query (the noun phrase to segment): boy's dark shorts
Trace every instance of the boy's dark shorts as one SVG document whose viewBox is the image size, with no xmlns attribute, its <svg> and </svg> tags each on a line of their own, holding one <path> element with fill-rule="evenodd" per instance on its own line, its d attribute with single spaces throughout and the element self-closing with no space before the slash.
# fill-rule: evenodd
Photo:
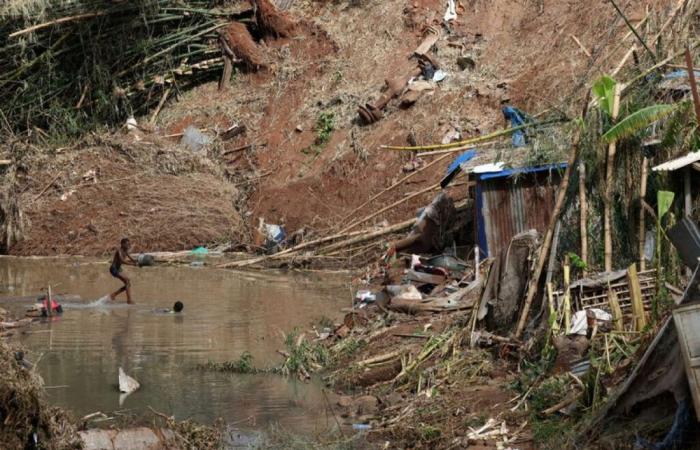
<svg viewBox="0 0 700 450">
<path fill-rule="evenodd" d="M 113 277 L 117 278 L 119 277 L 120 269 L 114 266 L 110 266 L 110 273 Z"/>
</svg>

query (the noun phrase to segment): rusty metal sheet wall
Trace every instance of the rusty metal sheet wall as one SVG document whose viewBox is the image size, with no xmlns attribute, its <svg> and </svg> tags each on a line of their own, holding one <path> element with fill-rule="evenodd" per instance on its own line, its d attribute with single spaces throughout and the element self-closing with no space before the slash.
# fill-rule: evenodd
<svg viewBox="0 0 700 450">
<path fill-rule="evenodd" d="M 560 176 L 556 173 L 547 173 L 527 174 L 516 177 L 498 178 L 481 181 L 481 205 L 483 217 L 483 223 L 489 257 L 494 256 L 507 247 L 514 236 L 519 233 L 531 229 L 535 229 L 542 233 L 546 231 L 554 207 L 556 187 L 560 184 Z"/>
</svg>

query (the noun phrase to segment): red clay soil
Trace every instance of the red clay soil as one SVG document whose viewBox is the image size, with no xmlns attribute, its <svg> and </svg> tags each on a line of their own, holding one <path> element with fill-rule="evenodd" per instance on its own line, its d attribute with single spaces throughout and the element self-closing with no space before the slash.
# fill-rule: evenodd
<svg viewBox="0 0 700 450">
<path fill-rule="evenodd" d="M 222 132 L 234 124 L 245 125 L 246 132 L 219 145 L 226 158 L 211 161 L 226 175 L 253 179 L 245 184 L 247 202 L 239 212 L 248 227 L 256 225 L 260 216 L 270 223 L 285 223 L 289 232 L 307 226 L 322 232 L 347 224 L 350 211 L 403 176 L 402 167 L 414 157 L 410 154 L 379 149 L 382 144 L 402 145 L 439 143 L 452 126 L 459 128 L 464 138 L 491 132 L 503 126 L 501 102 L 506 100 L 532 114 L 562 110 L 571 116 L 577 116 L 586 81 L 615 67 L 633 42 L 631 38 L 619 43 L 628 31 L 607 0 L 587 2 L 553 1 L 480 0 L 459 4 L 458 17 L 446 31 L 441 25 L 446 2 L 440 0 L 391 0 L 379 2 L 293 2 L 290 12 L 270 12 L 268 2 L 259 2 L 259 21 L 275 32 L 257 44 L 271 70 L 255 73 L 237 73 L 230 89 L 221 94 L 213 82 L 183 93 L 160 112 L 154 135 L 176 134 L 190 124 L 212 132 Z M 364 127 L 357 122 L 357 106 L 379 98 L 386 79 L 404 75 L 416 67 L 416 60 L 409 58 L 429 25 L 443 30 L 433 54 L 448 75 L 433 91 L 424 93 L 410 109 L 399 108 L 397 99 L 389 103 L 380 122 Z M 78 229 L 77 221 L 72 228 L 47 229 L 42 245 L 20 244 L 12 253 L 95 252 L 97 239 Z M 100 216 L 119 207 L 94 207 L 93 213 L 111 239 L 126 231 L 137 234 L 156 217 L 141 206 L 149 201 L 142 190 L 142 196 L 120 200 L 138 202 L 127 209 L 144 217 L 119 220 L 119 216 Z M 446 160 L 359 211 L 354 217 L 365 216 L 439 180 L 447 167 Z M 428 192 L 370 221 L 367 225 L 404 220 L 432 199 Z M 156 247 L 173 250 L 207 238 L 216 240 L 211 232 L 199 234 L 194 226 L 180 238 L 158 240 Z M 34 220 L 34 226 L 47 227 L 44 218 L 53 214 L 76 216 L 67 209 L 83 205 L 70 199 L 59 207 L 30 206 L 42 220 Z M 333 129 L 326 144 L 316 144 L 320 131 L 316 126 L 322 116 L 333 118 Z M 641 19 L 644 5 L 634 1 L 622 6 L 633 21 Z M 661 0 L 651 7 L 663 18 L 668 15 L 670 0 Z M 456 62 L 460 56 L 472 56 L 477 66 L 463 71 Z M 198 185 L 198 181 L 177 176 L 167 183 L 182 183 L 182 187 Z M 227 237 L 225 220 L 210 228 Z M 592 55 L 589 59 L 570 36 L 574 35 Z M 99 195 L 89 200 L 97 204 L 105 204 Z M 464 196 L 466 191 L 458 188 L 455 195 Z M 235 151 L 249 144 L 250 149 Z M 156 243 L 151 236 L 143 240 Z"/>
<path fill-rule="evenodd" d="M 255 126 L 261 131 L 249 139 L 268 144 L 256 154 L 260 170 L 273 172 L 261 184 L 249 205 L 254 216 L 262 216 L 273 222 L 285 220 L 290 229 L 310 225 L 333 225 L 345 223 L 346 213 L 402 176 L 401 167 L 410 156 L 379 149 L 380 144 L 408 145 L 410 134 L 418 144 L 441 142 L 446 124 L 461 124 L 464 137 L 490 132 L 503 125 L 499 102 L 507 100 L 533 114 L 556 106 L 575 116 L 579 99 L 586 89 L 580 84 L 614 66 L 633 41 L 617 47 L 616 43 L 627 31 L 608 2 L 601 0 L 587 3 L 546 1 L 539 9 L 537 2 L 497 1 L 471 1 L 454 24 L 448 40 L 439 42 L 437 56 L 450 76 L 432 95 L 425 95 L 411 108 L 403 111 L 391 103 L 382 121 L 364 128 L 356 124 L 353 112 L 357 105 L 378 96 L 385 79 L 405 73 L 416 64 L 407 58 L 420 41 L 423 28 L 440 24 L 445 1 L 423 0 L 408 2 L 371 2 L 341 11 L 331 5 L 307 11 L 340 47 L 336 56 L 320 53 L 307 42 L 289 42 L 292 59 L 300 61 L 303 72 L 270 95 Z M 406 185 L 357 213 L 360 217 L 434 182 L 442 175 L 447 163 L 416 178 L 423 183 Z M 333 112 L 337 120 L 332 139 L 317 153 L 304 152 L 315 140 L 315 119 L 320 112 Z M 430 193 L 375 219 L 393 222 L 407 217 L 430 200 Z M 454 61 L 461 54 L 472 55 L 477 63 L 476 73 L 461 72 Z M 569 35 L 575 35 L 595 56 L 588 59 Z M 627 9 L 632 18 L 640 18 L 641 5 L 632 5 Z M 240 80 L 245 87 L 256 84 L 254 80 Z M 665 12 L 663 2 L 655 7 Z"/>
<path fill-rule="evenodd" d="M 110 253 L 122 237 L 130 237 L 134 244 L 134 251 L 161 251 L 190 249 L 200 245 L 239 240 L 242 221 L 234 206 L 237 190 L 206 164 L 202 164 L 196 157 L 154 145 L 127 144 L 120 150 L 102 145 L 82 149 L 70 150 L 46 164 L 31 168 L 27 189 L 22 204 L 30 206 L 24 210 L 31 224 L 23 240 L 11 248 L 11 255 L 34 255 L 76 254 L 96 256 Z M 48 184 L 47 180 L 54 180 L 50 187 L 39 196 Z M 134 151 L 130 155 L 121 151 Z"/>
</svg>

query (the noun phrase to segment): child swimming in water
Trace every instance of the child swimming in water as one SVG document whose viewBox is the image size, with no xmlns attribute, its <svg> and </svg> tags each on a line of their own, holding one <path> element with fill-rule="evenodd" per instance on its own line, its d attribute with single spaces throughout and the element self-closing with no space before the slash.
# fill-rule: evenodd
<svg viewBox="0 0 700 450">
<path fill-rule="evenodd" d="M 162 308 L 154 309 L 153 312 L 157 314 L 174 314 L 179 313 L 183 310 L 184 306 L 182 302 L 178 301 L 177 300 L 174 304 L 172 309 L 168 308 Z"/>
</svg>

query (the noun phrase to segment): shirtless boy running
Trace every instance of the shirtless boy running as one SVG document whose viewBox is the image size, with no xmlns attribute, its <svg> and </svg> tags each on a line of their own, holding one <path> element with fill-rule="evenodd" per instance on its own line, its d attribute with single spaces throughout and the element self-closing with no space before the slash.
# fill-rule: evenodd
<svg viewBox="0 0 700 450">
<path fill-rule="evenodd" d="M 138 266 L 138 264 L 129 254 L 130 243 L 128 238 L 123 238 L 120 242 L 120 247 L 116 249 L 110 268 L 110 274 L 114 277 L 122 281 L 125 285 L 111 294 L 110 295 L 110 300 L 114 301 L 116 297 L 123 292 L 126 292 L 127 300 L 127 304 L 133 304 L 130 291 L 131 283 L 129 278 L 122 273 L 122 264 L 129 265 Z"/>
</svg>

